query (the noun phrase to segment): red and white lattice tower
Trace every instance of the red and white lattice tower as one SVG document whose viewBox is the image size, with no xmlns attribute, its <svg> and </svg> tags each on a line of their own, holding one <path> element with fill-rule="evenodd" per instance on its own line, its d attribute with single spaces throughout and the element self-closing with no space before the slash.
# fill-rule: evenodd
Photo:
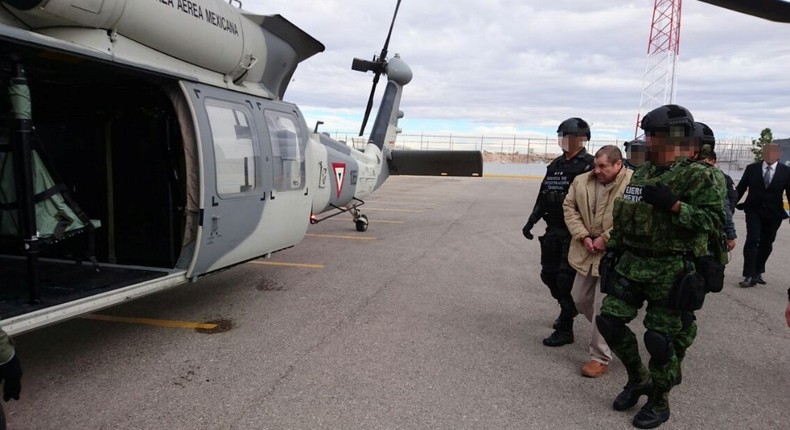
<svg viewBox="0 0 790 430">
<path fill-rule="evenodd" d="M 674 103 L 676 88 L 676 73 L 679 50 L 682 0 L 655 0 L 650 34 L 648 42 L 647 56 L 639 109 L 637 116 L 635 137 L 641 134 L 639 126 L 642 116 L 656 107 L 666 104 Z"/>
</svg>

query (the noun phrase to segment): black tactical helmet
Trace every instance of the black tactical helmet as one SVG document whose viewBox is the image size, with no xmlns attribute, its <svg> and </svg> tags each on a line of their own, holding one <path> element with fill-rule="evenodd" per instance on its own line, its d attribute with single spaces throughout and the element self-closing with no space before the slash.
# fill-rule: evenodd
<svg viewBox="0 0 790 430">
<path fill-rule="evenodd" d="M 715 146 L 715 137 L 710 127 L 705 124 L 701 122 L 695 122 L 694 136 L 698 141 L 699 147 L 703 147 L 705 145 L 710 145 L 710 150 L 714 150 Z"/>
<path fill-rule="evenodd" d="M 636 151 L 645 151 L 647 146 L 645 141 L 641 139 L 633 139 L 635 140 L 625 142 L 624 147 L 627 152 Z"/>
<path fill-rule="evenodd" d="M 683 136 L 689 137 L 693 135 L 695 129 L 693 116 L 687 109 L 679 105 L 669 104 L 657 108 L 649 112 L 642 119 L 641 124 L 641 128 L 647 133 L 659 131 L 665 132 L 669 132 L 676 138 L 674 131 L 679 128 Z"/>
<path fill-rule="evenodd" d="M 577 117 L 573 117 L 565 120 L 559 126 L 557 130 L 558 135 L 562 136 L 569 135 L 582 136 L 586 136 L 587 140 L 589 141 L 591 137 L 590 129 L 588 123 L 582 119 Z"/>
<path fill-rule="evenodd" d="M 632 169 L 636 169 L 644 163 L 647 151 L 647 145 L 645 141 L 640 139 L 624 142 L 625 152 L 625 160 L 624 162 L 626 166 Z"/>
</svg>

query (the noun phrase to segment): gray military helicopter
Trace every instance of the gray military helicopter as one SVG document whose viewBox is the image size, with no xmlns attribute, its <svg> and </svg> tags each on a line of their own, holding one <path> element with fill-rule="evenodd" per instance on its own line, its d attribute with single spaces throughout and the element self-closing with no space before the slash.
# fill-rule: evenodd
<svg viewBox="0 0 790 430">
<path fill-rule="evenodd" d="M 471 176 L 482 175 L 481 152 L 394 150 L 402 91 L 412 78 L 411 69 L 397 54 L 390 58 L 387 51 L 400 0 L 397 4 L 383 50 L 371 60 L 353 59 L 353 70 L 373 73 L 373 82 L 360 134 L 364 133 L 380 75 L 388 79 L 366 148 L 362 152 L 317 131 L 319 123 L 311 131 L 297 106 L 282 100 L 297 64 L 324 50 L 324 45 L 279 15 L 258 15 L 243 10 L 239 0 L 0 0 L 0 83 L 9 97 L 0 97 L 0 309 L 2 327 L 10 334 L 20 333 L 194 280 L 202 276 L 297 245 L 311 224 L 349 212 L 358 231 L 366 231 L 369 222 L 359 207 L 392 174 Z"/>
</svg>

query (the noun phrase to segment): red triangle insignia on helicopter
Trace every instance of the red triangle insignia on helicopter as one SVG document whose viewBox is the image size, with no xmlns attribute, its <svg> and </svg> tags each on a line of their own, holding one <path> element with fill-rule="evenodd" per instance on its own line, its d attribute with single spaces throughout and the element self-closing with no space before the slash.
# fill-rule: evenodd
<svg viewBox="0 0 790 430">
<path fill-rule="evenodd" d="M 345 175 L 346 163 L 333 163 L 332 165 L 334 173 L 335 182 L 336 188 L 336 197 L 339 198 L 342 192 L 344 175 Z"/>
</svg>

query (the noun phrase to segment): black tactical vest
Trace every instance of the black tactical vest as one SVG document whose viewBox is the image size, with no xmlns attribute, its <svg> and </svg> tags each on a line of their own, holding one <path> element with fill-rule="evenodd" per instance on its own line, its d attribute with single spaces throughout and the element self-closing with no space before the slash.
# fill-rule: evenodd
<svg viewBox="0 0 790 430">
<path fill-rule="evenodd" d="M 593 156 L 587 153 L 583 148 L 576 156 L 569 160 L 563 155 L 554 159 L 547 167 L 547 173 L 541 185 L 539 199 L 543 200 L 540 206 L 542 217 L 549 226 L 566 228 L 562 205 L 569 188 L 575 177 L 592 169 L 594 161 Z"/>
</svg>

